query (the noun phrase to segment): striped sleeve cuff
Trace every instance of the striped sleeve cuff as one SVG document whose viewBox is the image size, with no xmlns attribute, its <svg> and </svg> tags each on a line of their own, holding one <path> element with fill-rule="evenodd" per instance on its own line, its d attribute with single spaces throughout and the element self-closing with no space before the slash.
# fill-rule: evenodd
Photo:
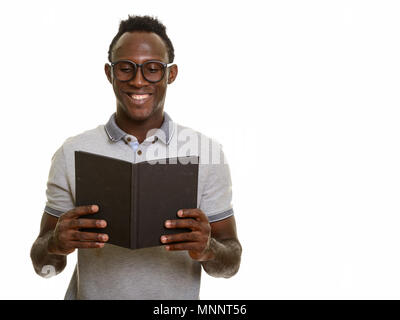
<svg viewBox="0 0 400 320">
<path fill-rule="evenodd" d="M 228 210 L 220 213 L 208 215 L 208 217 L 209 223 L 216 222 L 227 218 L 234 215 L 233 209 L 230 209 Z"/>
<path fill-rule="evenodd" d="M 60 217 L 64 212 L 59 210 L 54 209 L 46 205 L 44 211 L 49 214 L 56 217 Z"/>
</svg>

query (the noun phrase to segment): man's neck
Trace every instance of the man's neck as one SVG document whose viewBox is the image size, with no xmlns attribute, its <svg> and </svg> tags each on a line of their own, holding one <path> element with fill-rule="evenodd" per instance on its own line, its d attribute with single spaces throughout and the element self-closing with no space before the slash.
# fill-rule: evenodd
<svg viewBox="0 0 400 320">
<path fill-rule="evenodd" d="M 117 108 L 116 116 L 115 120 L 119 128 L 125 132 L 136 137 L 141 144 L 146 138 L 148 131 L 155 128 L 160 128 L 163 122 L 164 116 L 163 109 L 158 110 L 157 112 L 147 119 L 142 121 L 138 121 L 127 117 L 124 112 L 120 112 Z"/>
</svg>

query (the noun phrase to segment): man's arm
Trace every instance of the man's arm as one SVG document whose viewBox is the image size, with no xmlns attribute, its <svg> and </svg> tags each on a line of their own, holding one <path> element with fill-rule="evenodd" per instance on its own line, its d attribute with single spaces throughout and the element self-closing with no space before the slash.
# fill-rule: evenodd
<svg viewBox="0 0 400 320">
<path fill-rule="evenodd" d="M 202 265 L 205 271 L 210 275 L 216 277 L 222 277 L 227 278 L 231 277 L 237 273 L 239 269 L 241 258 L 242 248 L 236 233 L 236 225 L 234 217 L 232 216 L 223 220 L 216 222 L 210 224 L 211 228 L 211 237 L 209 242 L 208 251 L 211 252 L 211 259 L 202 262 Z"/>
<path fill-rule="evenodd" d="M 73 209 L 65 213 L 58 218 L 45 213 L 43 214 L 39 236 L 34 243 L 31 249 L 31 258 L 36 273 L 41 276 L 45 277 L 49 276 L 49 271 L 58 274 L 66 267 L 66 256 L 71 253 L 77 248 L 100 248 L 104 247 L 104 242 L 108 241 L 108 235 L 99 233 L 82 232 L 78 229 L 85 228 L 102 228 L 106 227 L 106 221 L 102 220 L 88 219 L 79 219 L 81 216 L 98 212 L 98 206 L 81 206 Z"/>
<path fill-rule="evenodd" d="M 183 209 L 178 212 L 178 216 L 182 219 L 174 220 L 169 220 L 164 224 L 168 228 L 188 228 L 193 231 L 171 235 L 163 235 L 160 240 L 166 244 L 166 250 L 187 250 L 192 259 L 196 260 L 201 262 L 204 269 L 209 275 L 216 277 L 223 277 L 228 278 L 236 274 L 239 268 L 240 264 L 242 248 L 237 238 L 235 220 L 233 216 L 227 218 L 210 224 L 204 213 L 199 209 Z"/>
<path fill-rule="evenodd" d="M 39 235 L 33 245 L 30 253 L 35 272 L 39 275 L 44 277 L 49 276 L 47 272 L 49 269 L 45 266 L 51 266 L 56 274 L 62 272 L 66 265 L 66 255 L 60 255 L 50 254 L 48 249 L 50 240 L 52 236 L 58 221 L 58 218 L 50 215 L 44 212 L 42 217 Z"/>
</svg>

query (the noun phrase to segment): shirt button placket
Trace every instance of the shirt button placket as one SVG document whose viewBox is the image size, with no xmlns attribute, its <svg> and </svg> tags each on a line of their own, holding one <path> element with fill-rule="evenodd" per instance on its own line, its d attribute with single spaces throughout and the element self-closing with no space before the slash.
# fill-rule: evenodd
<svg viewBox="0 0 400 320">
<path fill-rule="evenodd" d="M 142 151 L 137 149 L 139 148 L 139 143 L 136 139 L 135 141 L 131 136 L 126 137 L 126 139 L 127 144 L 131 147 L 131 148 L 134 152 L 134 162 L 136 162 L 136 154 L 141 155 Z"/>
</svg>

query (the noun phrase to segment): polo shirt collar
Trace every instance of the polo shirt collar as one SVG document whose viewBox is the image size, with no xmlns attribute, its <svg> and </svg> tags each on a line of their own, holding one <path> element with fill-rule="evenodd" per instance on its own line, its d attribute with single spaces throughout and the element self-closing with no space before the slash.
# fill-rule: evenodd
<svg viewBox="0 0 400 320">
<path fill-rule="evenodd" d="M 164 110 L 164 120 L 160 128 L 155 130 L 154 135 L 165 144 L 169 144 L 173 133 L 172 131 L 174 126 L 172 126 L 172 120 L 168 114 Z M 115 119 L 117 113 L 113 113 L 108 121 L 105 126 L 105 130 L 109 138 L 114 142 L 116 142 L 124 138 L 128 134 L 120 128 L 118 126 Z"/>
</svg>

